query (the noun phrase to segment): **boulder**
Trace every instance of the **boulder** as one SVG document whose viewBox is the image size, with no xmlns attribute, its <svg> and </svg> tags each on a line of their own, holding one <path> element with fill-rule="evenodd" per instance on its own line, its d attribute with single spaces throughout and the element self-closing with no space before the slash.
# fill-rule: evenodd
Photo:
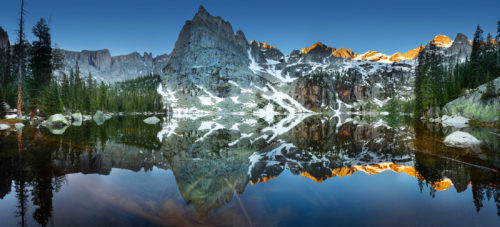
<svg viewBox="0 0 500 227">
<path fill-rule="evenodd" d="M 83 115 L 80 113 L 75 113 L 71 115 L 72 118 L 74 122 L 77 121 L 75 122 L 79 122 L 83 121 Z"/>
<path fill-rule="evenodd" d="M 11 127 L 9 125 L 5 124 L 0 124 L 0 131 L 9 129 Z"/>
<path fill-rule="evenodd" d="M 153 117 L 149 117 L 144 120 L 144 123 L 149 124 L 158 124 L 160 121 L 160 119 L 155 116 L 151 116 Z"/>
<path fill-rule="evenodd" d="M 47 119 L 47 120 L 43 122 L 43 124 L 45 127 L 54 128 L 63 128 L 70 125 L 69 122 L 64 115 L 60 114 L 55 114 L 51 116 Z"/>
<path fill-rule="evenodd" d="M 445 138 L 444 142 L 447 146 L 458 147 L 473 147 L 479 145 L 481 142 L 473 136 L 468 133 L 460 131 L 456 131 L 449 135 Z"/>
<path fill-rule="evenodd" d="M 104 119 L 107 120 L 111 119 L 113 115 L 110 113 L 105 113 L 104 115 Z"/>
</svg>

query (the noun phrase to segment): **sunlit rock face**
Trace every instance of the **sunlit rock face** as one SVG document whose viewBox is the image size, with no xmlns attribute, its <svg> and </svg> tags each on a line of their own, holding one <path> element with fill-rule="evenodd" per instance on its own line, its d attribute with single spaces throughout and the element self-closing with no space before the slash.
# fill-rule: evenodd
<svg viewBox="0 0 500 227">
<path fill-rule="evenodd" d="M 272 60 L 278 62 L 283 62 L 285 61 L 285 57 L 283 53 L 276 48 L 276 46 L 273 46 L 265 42 L 257 42 L 253 40 L 252 39 L 250 43 L 251 51 L 252 55 L 257 62 L 261 63 L 265 63 L 267 59 Z"/>
<path fill-rule="evenodd" d="M 170 58 L 164 70 L 164 81 L 167 86 L 172 89 L 176 89 L 190 86 L 194 84 L 201 86 L 216 94 L 220 97 L 226 97 L 237 91 L 228 87 L 228 80 L 236 81 L 240 86 L 249 87 L 250 83 L 261 84 L 259 79 L 249 70 L 248 66 L 250 62 L 248 51 L 249 46 L 243 32 L 239 31 L 235 34 L 230 24 L 219 17 L 212 16 L 201 6 L 199 10 L 192 20 L 186 22 L 180 33 Z"/>
<path fill-rule="evenodd" d="M 133 79 L 142 76 L 154 74 L 160 74 L 168 59 L 169 55 L 166 54 L 153 57 L 151 53 L 143 53 L 142 55 L 136 52 L 127 55 L 111 56 L 110 50 L 105 49 L 93 51 L 85 50 L 79 52 L 63 50 L 64 60 L 64 68 L 56 73 L 64 72 L 69 74 L 70 70 L 75 68 L 77 63 L 81 73 L 80 77 L 85 77 L 90 73 L 96 78 L 105 82 L 113 82 Z"/>
</svg>

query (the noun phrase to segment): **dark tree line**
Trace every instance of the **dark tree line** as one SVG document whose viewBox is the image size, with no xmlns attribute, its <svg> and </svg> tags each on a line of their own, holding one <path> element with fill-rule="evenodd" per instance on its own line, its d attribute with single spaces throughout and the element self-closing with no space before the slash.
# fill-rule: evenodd
<svg viewBox="0 0 500 227">
<path fill-rule="evenodd" d="M 63 67 L 63 52 L 57 48 L 52 48 L 50 29 L 45 19 L 41 18 L 31 30 L 36 39 L 31 43 L 27 42 L 22 33 L 20 40 L 12 49 L 8 46 L 0 49 L 0 81 L 1 85 L 0 100 L 0 118 L 5 116 L 6 108 L 5 103 L 12 107 L 20 104 L 25 113 L 30 113 L 31 119 L 37 114 L 47 116 L 65 111 L 80 112 L 90 114 L 99 110 L 117 112 L 144 112 L 149 111 L 160 112 L 163 108 L 161 96 L 156 92 L 156 88 L 160 82 L 160 77 L 156 75 L 147 76 L 109 86 L 102 82 L 98 83 L 91 74 L 83 75 L 80 71 L 78 64 L 67 74 L 62 72 L 60 78 L 55 78 L 53 72 Z"/>
<path fill-rule="evenodd" d="M 415 106 L 413 110 L 415 116 L 421 116 L 432 117 L 434 110 L 439 110 L 447 103 L 459 97 L 468 89 L 476 88 L 482 84 L 487 83 L 487 91 L 483 94 L 483 98 L 487 99 L 495 96 L 495 88 L 492 81 L 500 75 L 500 47 L 498 41 L 500 37 L 500 22 L 499 20 L 496 41 L 489 33 L 485 41 L 482 28 L 478 25 L 472 43 L 472 50 L 469 58 L 464 63 L 444 64 L 442 57 L 431 45 L 429 50 L 421 53 L 417 59 L 418 63 L 415 72 Z"/>
<path fill-rule="evenodd" d="M 150 111 L 157 112 L 161 112 L 163 108 L 162 97 L 155 91 L 161 81 L 160 76 L 156 75 L 145 76 L 130 80 L 109 85 L 102 82 L 98 83 L 96 79 L 89 73 L 85 78 L 82 79 L 78 64 L 76 64 L 74 69 L 70 70 L 69 76 L 63 72 L 61 83 L 52 82 L 44 91 L 42 97 L 42 106 L 40 110 L 43 114 L 48 115 L 65 111 L 77 112 L 81 112 L 89 114 L 94 113 L 98 110 L 112 112 L 145 112 Z"/>
</svg>

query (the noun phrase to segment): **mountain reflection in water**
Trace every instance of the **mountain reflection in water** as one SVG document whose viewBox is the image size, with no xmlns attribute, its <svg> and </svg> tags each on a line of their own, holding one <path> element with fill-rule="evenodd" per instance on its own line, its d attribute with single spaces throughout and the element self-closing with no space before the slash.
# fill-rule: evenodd
<svg viewBox="0 0 500 227">
<path fill-rule="evenodd" d="M 392 198 L 408 192 L 414 198 L 422 198 L 420 194 L 429 194 L 432 199 L 444 190 L 443 198 L 451 197 L 453 201 L 469 200 L 463 207 L 461 218 L 469 219 L 473 223 L 493 224 L 499 222 L 500 208 L 500 158 L 498 137 L 488 128 L 465 129 L 484 142 L 479 149 L 461 149 L 445 147 L 441 142 L 445 134 L 450 134 L 452 129 L 401 120 L 360 117 L 345 118 L 310 115 L 275 117 L 272 123 L 253 116 L 198 116 L 164 119 L 161 125 L 147 125 L 142 122 L 144 117 L 115 117 L 98 127 L 94 122 L 86 122 L 80 127 L 68 127 L 63 135 L 55 135 L 45 128 L 24 128 L 22 132 L 1 132 L 0 137 L 0 218 L 8 225 L 108 225 L 282 225 L 287 224 L 306 225 L 314 215 L 323 218 L 314 224 L 325 224 L 324 208 L 335 209 L 350 207 L 358 212 L 364 212 L 356 205 L 361 201 L 334 199 L 324 187 L 331 191 L 349 188 L 339 193 L 350 198 L 361 190 L 367 201 L 363 206 L 371 207 L 370 201 L 379 197 Z M 376 185 L 369 189 L 361 186 L 375 180 L 381 185 L 394 185 L 396 181 L 406 190 L 379 192 Z M 395 205 L 406 203 L 419 207 L 424 203 L 415 199 L 408 201 L 392 201 Z M 352 213 L 341 223 L 362 224 Z M 436 209 L 445 208 L 446 204 L 426 202 Z M 304 198 L 300 192 L 316 192 Z M 398 216 L 398 209 L 393 209 L 390 214 Z M 414 216 L 425 211 L 412 211 Z M 291 217 L 302 218 L 298 223 Z M 419 194 L 409 191 L 418 188 Z M 469 212 L 472 206 L 477 212 Z M 368 221 L 369 215 L 362 213 Z"/>
</svg>

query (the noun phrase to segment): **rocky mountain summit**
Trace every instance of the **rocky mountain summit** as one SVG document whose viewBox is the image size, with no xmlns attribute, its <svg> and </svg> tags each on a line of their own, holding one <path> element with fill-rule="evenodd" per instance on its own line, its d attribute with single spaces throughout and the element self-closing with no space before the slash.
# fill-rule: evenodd
<svg viewBox="0 0 500 227">
<path fill-rule="evenodd" d="M 174 49 L 167 62 L 162 75 L 164 85 L 157 90 L 164 96 L 165 104 L 180 112 L 254 112 L 291 113 L 315 111 L 336 113 L 343 112 L 355 112 L 382 106 L 391 98 L 410 100 L 413 94 L 414 68 L 416 64 L 416 58 L 421 52 L 436 51 L 452 61 L 463 61 L 471 50 L 471 46 L 464 34 L 458 34 L 455 42 L 445 35 L 438 35 L 427 44 L 411 50 L 403 54 L 398 52 L 391 56 L 375 51 L 369 51 L 363 54 L 357 54 L 351 49 L 330 47 L 320 42 L 285 55 L 273 44 L 252 40 L 249 44 L 242 30 L 235 33 L 229 22 L 209 14 L 202 5 L 192 20 L 187 21 L 180 33 Z"/>
</svg>

